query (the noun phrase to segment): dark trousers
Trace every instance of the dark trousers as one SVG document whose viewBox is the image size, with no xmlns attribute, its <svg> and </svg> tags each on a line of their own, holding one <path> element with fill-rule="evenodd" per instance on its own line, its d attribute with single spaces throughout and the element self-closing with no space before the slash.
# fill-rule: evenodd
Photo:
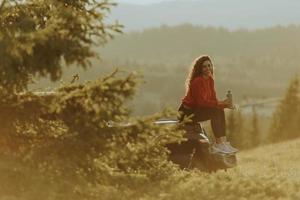
<svg viewBox="0 0 300 200">
<path fill-rule="evenodd" d="M 210 120 L 213 133 L 216 138 L 220 138 L 221 137 L 226 136 L 226 130 L 225 126 L 226 126 L 224 109 L 207 107 L 203 107 L 195 109 L 192 109 L 185 106 L 181 104 L 178 110 L 180 112 L 179 119 L 180 123 L 184 118 L 188 117 L 192 117 L 190 118 L 194 123 L 196 122 L 200 122 Z"/>
</svg>

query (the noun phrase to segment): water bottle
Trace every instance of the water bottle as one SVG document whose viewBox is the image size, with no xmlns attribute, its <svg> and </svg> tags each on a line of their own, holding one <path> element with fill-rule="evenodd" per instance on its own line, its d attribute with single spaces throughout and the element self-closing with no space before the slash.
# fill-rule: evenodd
<svg viewBox="0 0 300 200">
<path fill-rule="evenodd" d="M 229 101 L 230 105 L 230 107 L 228 108 L 233 109 L 234 109 L 233 100 L 233 98 L 232 93 L 229 89 L 226 96 L 228 101 Z"/>
</svg>

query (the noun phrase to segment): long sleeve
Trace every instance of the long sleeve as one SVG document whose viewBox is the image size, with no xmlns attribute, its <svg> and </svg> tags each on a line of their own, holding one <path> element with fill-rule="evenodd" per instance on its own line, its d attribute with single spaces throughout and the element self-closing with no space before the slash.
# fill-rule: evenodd
<svg viewBox="0 0 300 200">
<path fill-rule="evenodd" d="M 216 98 L 215 89 L 214 91 L 213 85 L 209 84 L 206 84 L 206 83 L 202 81 L 204 80 L 199 78 L 194 80 L 191 85 L 191 93 L 192 97 L 194 100 L 196 105 L 194 106 L 199 107 L 218 107 L 218 102 Z"/>
</svg>

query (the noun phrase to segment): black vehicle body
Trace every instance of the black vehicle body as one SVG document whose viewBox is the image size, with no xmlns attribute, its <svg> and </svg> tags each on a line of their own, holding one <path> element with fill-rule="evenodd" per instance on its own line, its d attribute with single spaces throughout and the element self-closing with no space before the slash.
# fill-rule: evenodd
<svg viewBox="0 0 300 200">
<path fill-rule="evenodd" d="M 212 172 L 221 169 L 226 169 L 234 167 L 237 165 L 237 159 L 235 153 L 230 154 L 216 153 L 212 151 L 212 145 L 213 143 L 200 123 L 192 123 L 184 125 L 179 125 L 178 120 L 163 119 L 155 122 L 155 124 L 162 125 L 174 125 L 184 129 L 184 136 L 187 140 L 180 143 L 172 143 L 167 145 L 167 147 L 170 151 L 169 159 L 173 162 L 177 164 L 183 169 L 198 169 L 203 171 Z"/>
</svg>

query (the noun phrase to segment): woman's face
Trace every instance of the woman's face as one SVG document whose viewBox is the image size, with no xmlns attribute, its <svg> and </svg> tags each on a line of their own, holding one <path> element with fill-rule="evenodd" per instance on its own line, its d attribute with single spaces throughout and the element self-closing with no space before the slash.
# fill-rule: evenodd
<svg viewBox="0 0 300 200">
<path fill-rule="evenodd" d="M 203 75 L 207 76 L 211 76 L 212 72 L 212 63 L 208 60 L 207 60 L 203 62 L 202 67 L 202 71 Z"/>
</svg>

